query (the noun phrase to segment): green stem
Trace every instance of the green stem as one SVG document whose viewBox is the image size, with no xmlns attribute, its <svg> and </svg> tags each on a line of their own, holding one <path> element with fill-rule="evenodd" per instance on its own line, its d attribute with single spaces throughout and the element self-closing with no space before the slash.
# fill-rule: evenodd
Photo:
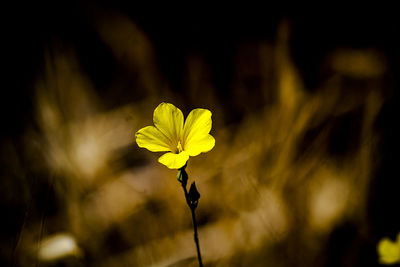
<svg viewBox="0 0 400 267">
<path fill-rule="evenodd" d="M 186 187 L 186 181 L 182 182 L 181 180 L 182 189 L 183 188 L 186 201 L 187 204 L 191 211 L 193 225 L 194 235 L 194 240 L 196 245 L 198 261 L 199 263 L 199 267 L 203 267 L 201 254 L 200 249 L 199 241 L 198 237 L 197 224 L 195 213 L 195 210 L 197 206 L 197 202 L 196 204 L 191 203 L 190 199 L 189 198 L 189 194 Z M 186 172 L 184 168 L 181 169 L 182 172 Z"/>
<path fill-rule="evenodd" d="M 202 267 L 203 267 L 201 255 L 199 242 L 197 228 L 197 223 L 195 213 L 195 209 L 193 208 L 191 208 L 192 219 L 193 223 L 194 233 L 194 239 L 196 244 L 198 260 L 199 262 L 199 266 Z"/>
</svg>

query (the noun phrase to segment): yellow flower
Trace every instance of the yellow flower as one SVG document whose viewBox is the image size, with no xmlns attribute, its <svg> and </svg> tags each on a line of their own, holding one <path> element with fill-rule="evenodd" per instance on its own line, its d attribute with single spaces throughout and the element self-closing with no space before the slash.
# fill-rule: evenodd
<svg viewBox="0 0 400 267">
<path fill-rule="evenodd" d="M 397 237 L 396 243 L 387 238 L 384 238 L 380 240 L 377 247 L 379 256 L 379 262 L 382 264 L 390 265 L 398 263 L 400 263 L 400 232 Z"/>
<path fill-rule="evenodd" d="M 145 148 L 153 152 L 167 152 L 157 160 L 171 169 L 179 169 L 185 165 L 190 156 L 196 156 L 201 153 L 210 151 L 215 146 L 215 138 L 209 134 L 212 126 L 211 113 L 208 109 L 195 109 L 190 112 L 185 122 L 182 111 L 170 103 L 161 103 L 154 111 L 153 118 L 154 126 L 148 126 L 143 128 L 136 132 L 136 141 L 139 147 Z"/>
</svg>

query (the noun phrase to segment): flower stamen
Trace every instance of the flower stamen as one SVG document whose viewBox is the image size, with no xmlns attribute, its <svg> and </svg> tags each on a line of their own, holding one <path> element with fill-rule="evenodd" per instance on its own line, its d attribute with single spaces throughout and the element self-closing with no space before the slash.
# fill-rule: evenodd
<svg viewBox="0 0 400 267">
<path fill-rule="evenodd" d="M 178 154 L 182 152 L 183 150 L 183 148 L 180 141 L 178 141 L 177 148 L 177 152 Z"/>
</svg>

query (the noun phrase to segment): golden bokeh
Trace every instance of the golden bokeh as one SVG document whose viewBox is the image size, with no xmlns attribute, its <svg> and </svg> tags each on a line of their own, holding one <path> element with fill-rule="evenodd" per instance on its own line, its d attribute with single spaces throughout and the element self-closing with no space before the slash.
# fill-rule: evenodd
<svg viewBox="0 0 400 267">
<path fill-rule="evenodd" d="M 182 82 L 185 92 L 174 90 L 167 76 L 160 68 L 157 49 L 151 38 L 127 15 L 117 10 L 108 10 L 96 5 L 86 19 L 118 67 L 114 78 L 106 86 L 107 93 L 100 92 L 85 70 L 75 46 L 54 42 L 45 49 L 43 66 L 35 79 L 32 97 L 34 126 L 29 126 L 23 135 L 22 153 L 33 166 L 14 165 L 24 173 L 29 202 L 35 202 L 33 182 L 39 184 L 44 202 L 39 204 L 37 216 L 26 215 L 12 253 L 12 260 L 16 266 L 31 266 L 35 263 L 41 266 L 107 266 L 197 266 L 190 215 L 174 170 L 170 170 L 157 162 L 158 155 L 137 147 L 133 136 L 136 131 L 152 123 L 153 110 L 160 102 L 170 102 L 182 108 L 186 117 L 191 109 L 200 107 L 210 109 L 214 115 L 212 133 L 217 143 L 212 151 L 189 160 L 187 171 L 191 181 L 195 180 L 201 196 L 197 210 L 200 244 L 205 266 L 326 266 L 330 239 L 335 230 L 347 224 L 353 224 L 374 248 L 374 237 L 369 236 L 368 208 L 370 188 L 379 164 L 376 155 L 381 137 L 377 131 L 375 123 L 387 100 L 387 94 L 384 90 L 390 70 L 385 54 L 376 48 L 335 47 L 323 60 L 323 69 L 328 74 L 315 90 L 309 90 L 290 52 L 292 25 L 288 18 L 279 20 L 274 40 L 246 40 L 236 46 L 232 62 L 233 76 L 230 100 L 219 95 L 210 64 L 200 53 L 192 53 L 185 58 Z"/>
</svg>

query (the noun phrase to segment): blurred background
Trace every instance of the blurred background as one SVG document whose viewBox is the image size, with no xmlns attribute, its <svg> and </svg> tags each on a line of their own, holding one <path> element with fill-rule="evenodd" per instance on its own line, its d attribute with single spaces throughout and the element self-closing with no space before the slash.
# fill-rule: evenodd
<svg viewBox="0 0 400 267">
<path fill-rule="evenodd" d="M 134 138 L 135 131 L 152 124 L 153 109 L 161 102 L 170 102 L 180 108 L 186 116 L 194 108 L 207 108 L 213 112 L 213 129 L 216 145 L 212 151 L 190 159 L 187 170 L 191 181 L 195 180 L 201 196 L 197 210 L 200 244 L 205 266 L 379 266 L 376 244 L 383 237 L 394 238 L 400 230 L 399 207 L 400 202 L 398 166 L 399 132 L 397 128 L 399 108 L 399 26 L 397 14 L 381 7 L 328 9 L 305 13 L 292 8 L 263 8 L 246 4 L 219 9 L 202 4 L 196 7 L 137 6 L 132 2 L 61 2 L 57 4 L 38 2 L 4 8 L 2 64 L 4 68 L 0 113 L 2 123 L 0 157 L 0 266 L 197 266 L 190 213 L 174 171 L 156 162 L 160 154 L 137 148 Z"/>
</svg>

